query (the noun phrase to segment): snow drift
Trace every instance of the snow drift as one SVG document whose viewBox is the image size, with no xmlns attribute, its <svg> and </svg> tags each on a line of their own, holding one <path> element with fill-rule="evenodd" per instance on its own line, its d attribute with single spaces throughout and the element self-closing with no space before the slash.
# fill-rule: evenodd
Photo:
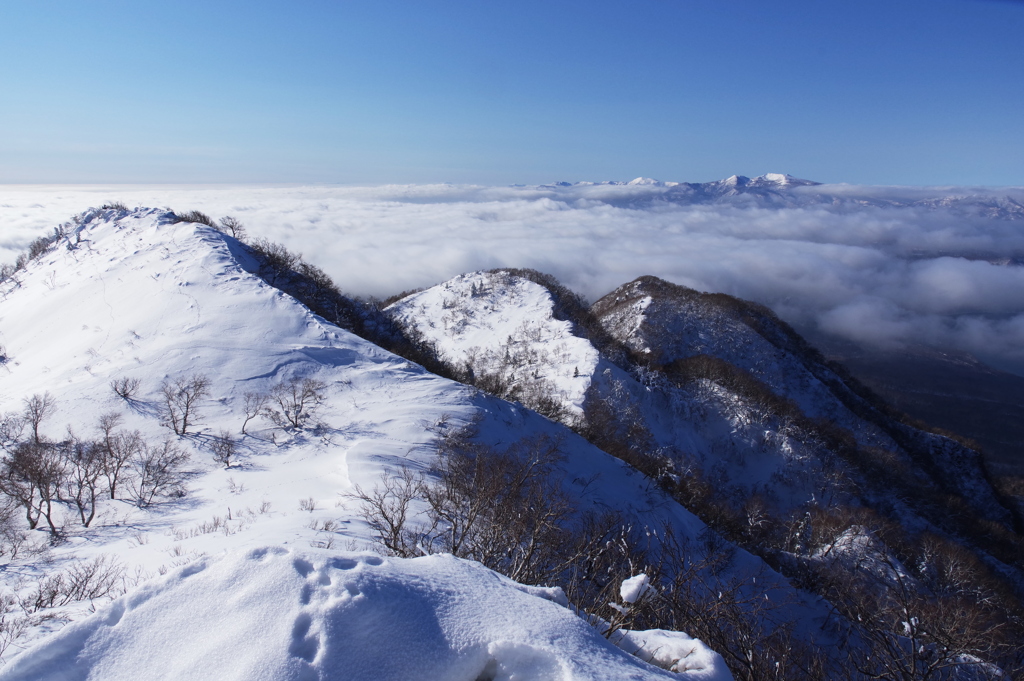
<svg viewBox="0 0 1024 681">
<path fill-rule="evenodd" d="M 71 679 L 113 681 L 180 679 L 200 681 L 436 679 L 446 681 L 652 679 L 676 677 L 614 647 L 574 613 L 557 602 L 565 599 L 559 590 L 522 586 L 477 564 L 442 555 L 402 560 L 363 554 L 303 554 L 279 547 L 255 549 L 221 558 L 200 560 L 111 603 L 89 618 L 73 624 L 33 650 L 22 655 L 0 673 L 3 681 L 63 681 Z M 681 633 L 632 631 L 624 640 L 651 659 L 675 664 L 685 678 L 713 681 L 732 679 L 720 656 Z"/>
</svg>

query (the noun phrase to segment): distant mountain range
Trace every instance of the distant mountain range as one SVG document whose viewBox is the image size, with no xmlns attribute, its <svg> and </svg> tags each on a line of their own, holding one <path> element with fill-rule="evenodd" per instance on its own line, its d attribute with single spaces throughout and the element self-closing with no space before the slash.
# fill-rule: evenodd
<svg viewBox="0 0 1024 681">
<path fill-rule="evenodd" d="M 934 210 L 943 209 L 956 213 L 1008 220 L 1024 220 L 1024 205 L 1018 199 L 991 189 L 966 190 L 959 188 L 952 193 L 940 188 L 869 187 L 826 184 L 777 173 L 769 173 L 753 178 L 737 175 L 722 180 L 700 183 L 663 181 L 642 177 L 626 182 L 613 181 L 599 182 L 558 182 L 544 186 L 552 189 L 629 187 L 632 191 L 621 200 L 639 207 L 661 202 L 685 205 L 714 204 L 730 204 L 779 208 L 791 207 L 829 206 L 834 209 L 854 209 L 866 207 L 892 207 Z M 638 195 L 634 191 L 639 188 L 649 189 L 649 193 Z"/>
</svg>

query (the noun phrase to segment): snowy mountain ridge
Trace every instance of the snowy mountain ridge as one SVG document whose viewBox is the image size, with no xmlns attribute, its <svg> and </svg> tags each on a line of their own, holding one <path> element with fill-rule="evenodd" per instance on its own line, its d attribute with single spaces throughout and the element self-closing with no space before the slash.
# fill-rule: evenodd
<svg viewBox="0 0 1024 681">
<path fill-rule="evenodd" d="M 872 410 L 812 349 L 766 309 L 723 296 L 704 295 L 649 277 L 623 286 L 596 302 L 590 310 L 614 340 L 636 360 L 616 363 L 587 340 L 585 331 L 553 317 L 554 299 L 544 286 L 501 270 L 465 275 L 400 300 L 387 309 L 399 322 L 425 337 L 445 360 L 465 367 L 472 381 L 496 375 L 492 391 L 521 402 L 570 425 L 585 419 L 588 406 L 614 403 L 616 411 L 635 413 L 657 450 L 686 452 L 688 461 L 725 474 L 724 463 L 730 461 L 727 478 L 716 483 L 748 497 L 759 489 L 777 497 L 787 485 L 780 483 L 795 469 L 803 479 L 803 503 L 820 494 L 820 464 L 813 463 L 830 447 L 790 423 L 795 418 L 830 423 L 852 434 L 858 446 L 900 452 L 905 429 L 882 423 Z M 689 358 L 710 356 L 747 375 L 793 407 L 782 419 L 756 414 L 746 406 L 752 399 L 719 380 L 688 388 L 671 385 L 675 369 L 663 370 Z M 939 437 L 914 433 L 915 438 L 930 439 L 938 452 L 957 452 L 937 458 L 946 468 L 940 478 L 956 480 L 962 493 L 988 517 L 1006 524 L 1009 512 L 996 500 L 975 452 Z M 662 368 L 654 373 L 629 373 L 630 365 Z M 546 403 L 552 396 L 561 402 L 561 410 Z"/>
<path fill-rule="evenodd" d="M 646 190 L 642 195 L 634 192 L 596 197 L 611 204 L 637 208 L 648 208 L 659 204 L 698 205 L 722 204 L 744 207 L 786 208 L 820 208 L 829 210 L 850 211 L 867 207 L 884 208 L 919 209 L 931 211 L 949 211 L 957 215 L 967 215 L 1008 220 L 1024 220 L 1024 205 L 1014 196 L 985 191 L 976 192 L 961 190 L 952 193 L 940 187 L 927 191 L 915 188 L 884 187 L 880 188 L 825 184 L 780 173 L 767 173 L 756 177 L 734 175 L 725 179 L 706 182 L 687 182 L 665 181 L 642 177 L 630 181 L 580 182 L 558 182 L 540 187 L 558 192 L 619 187 L 634 190 Z"/>
<path fill-rule="evenodd" d="M 510 270 L 471 273 L 399 300 L 387 309 L 400 323 L 430 339 L 439 356 L 460 365 L 466 380 L 495 371 L 505 380 L 489 383 L 490 389 L 570 425 L 600 447 L 631 463 L 731 540 L 760 555 L 787 574 L 858 573 L 859 565 L 933 560 L 874 538 L 886 522 L 974 547 L 978 559 L 1019 589 L 1024 586 L 1019 539 L 1012 539 L 1015 520 L 990 481 L 978 453 L 960 441 L 909 424 L 836 365 L 831 364 L 767 308 L 721 294 L 704 294 L 651 277 L 641 277 L 600 299 L 570 323 L 554 316 L 561 294 L 542 276 Z M 572 379 L 587 387 L 583 400 L 555 384 L 539 389 L 551 377 L 567 377 L 570 363 L 579 374 Z M 862 588 L 896 589 L 889 570 L 879 570 L 868 580 L 851 579 Z M 581 351 L 569 361 L 551 346 L 564 343 L 568 331 Z M 932 589 L 919 572 L 904 581 L 925 593 Z M 491 342 L 466 354 L 461 339 L 468 337 Z M 998 526 L 1009 542 L 982 540 L 983 534 Z M 538 394 L 562 400 L 561 411 L 537 399 Z M 574 357 L 597 354 L 600 360 L 580 363 Z M 562 335 L 528 332 L 554 326 Z M 515 326 L 517 330 L 507 336 L 488 332 Z"/>
<path fill-rule="evenodd" d="M 336 678 L 338 657 L 366 632 L 407 626 L 380 609 L 410 601 L 428 621 L 456 607 L 436 639 L 401 639 L 443 659 L 437 678 L 662 678 L 644 659 L 692 678 L 728 678 L 729 673 L 806 678 L 807 664 L 847 670 L 850 664 L 946 664 L 954 678 L 971 678 L 993 661 L 1010 665 L 1013 630 L 1003 623 L 973 638 L 979 623 L 1013 610 L 1022 567 L 1013 521 L 969 447 L 903 423 L 821 358 L 766 308 L 641 277 L 589 306 L 546 274 L 525 270 L 477 271 L 399 298 L 386 309 L 344 297 L 323 274 L 277 244 L 235 241 L 204 215 L 113 206 L 89 211 L 57 230 L 0 283 L 0 428 L 7 509 L 0 544 L 6 564 L 0 645 L 16 660 L 0 678 L 58 678 L 72 664 L 87 678 L 134 678 L 119 663 L 165 630 L 146 599 L 187 622 L 191 603 L 211 603 L 203 622 L 227 622 L 208 594 L 247 583 L 230 602 L 251 615 L 224 630 L 251 643 L 250 654 L 287 678 Z M 486 584 L 509 581 L 438 552 L 463 556 L 548 589 L 512 588 L 579 607 L 560 611 L 585 627 L 570 646 L 543 623 L 526 628 L 469 604 L 489 601 Z M 934 631 L 966 630 L 956 641 L 936 634 L 911 647 L 885 594 L 895 586 L 850 566 L 902 564 L 914 579 L 908 607 Z M 86 523 L 88 457 L 137 443 L 116 494 L 111 483 L 92 503 L 96 520 Z M 143 463 L 177 452 L 173 483 L 156 490 Z M 222 678 L 218 652 L 187 659 L 191 678 Z M 971 619 L 936 620 L 928 602 L 953 598 Z M 248 606 L 277 580 L 287 585 L 288 603 Z M 84 573 L 107 575 L 106 588 L 62 592 Z M 89 598 L 102 602 L 159 574 L 86 620 Z M 65 467 L 45 480 L 31 471 L 34 459 Z M 20 650 L 71 619 L 77 622 L 28 653 Z M 373 678 L 378 653 L 358 657 L 362 678 Z M 988 609 L 955 589 L 973 583 Z M 960 571 L 950 573 L 944 561 L 958 550 Z M 186 673 L 152 657 L 171 679 Z M 381 344 L 455 379 L 436 376 Z M 270 623 L 253 635 L 247 622 L 254 617 Z M 373 547 L 386 558 L 350 553 Z"/>
<path fill-rule="evenodd" d="M 374 538 L 348 494 L 380 484 L 381 476 L 405 467 L 426 472 L 431 466 L 435 425 L 474 421 L 484 441 L 511 443 L 530 436 L 559 438 L 570 490 L 577 488 L 581 503 L 645 518 L 656 527 L 668 522 L 682 536 L 699 537 L 704 525 L 680 506 L 666 506 L 620 463 L 543 418 L 438 377 L 331 324 L 252 274 L 259 266 L 239 243 L 208 227 L 182 221 L 165 210 L 91 210 L 66 230 L 66 235 L 4 284 L 0 320 L 5 356 L 0 411 L 16 415 L 33 395 L 52 397 L 39 423 L 44 444 L 62 433 L 92 434 L 106 414 L 116 414 L 117 433 L 136 433 L 153 450 L 163 441 L 191 455 L 181 481 L 187 493 L 146 504 L 122 490 L 115 499 L 96 499 L 97 516 L 88 528 L 76 522 L 66 503 L 56 500 L 55 528 L 47 531 L 45 521 L 27 533 L 22 526 L 24 509 L 7 517 L 22 543 L 19 555 L 9 554 L 4 588 L 14 603 L 32 598 L 32 587 L 91 565 L 115 565 L 120 578 L 146 579 L 164 571 L 183 579 L 202 556 L 275 544 L 331 554 L 343 546 L 369 547 Z M 285 428 L 261 416 L 248 422 L 247 435 L 238 436 L 245 421 L 248 395 L 265 393 L 294 379 L 315 379 L 323 400 L 308 428 Z M 9 631 L 8 656 L 61 623 L 84 616 L 89 601 L 8 610 L 7 620 L 29 628 Z M 201 375 L 210 389 L 197 403 L 193 430 L 176 436 L 167 426 L 160 387 Z M 88 665 L 89 678 L 130 678 L 102 675 L 121 650 L 96 624 L 88 624 Z M 34 678 L 49 653 L 29 654 L 0 678 Z M 210 455 L 219 438 L 236 443 L 231 465 L 218 465 Z M 255 640 L 255 644 L 289 660 L 290 638 Z M 125 377 L 139 379 L 138 391 L 125 400 L 111 391 L 111 383 Z M 640 664 L 632 674 L 646 679 L 657 672 Z M 555 642 L 546 644 L 556 658 L 570 654 Z M 317 668 L 318 654 L 309 654 L 301 669 Z M 182 618 L 187 616 L 191 596 L 181 595 Z M 579 672 L 566 671 L 564 678 L 579 678 Z"/>
</svg>

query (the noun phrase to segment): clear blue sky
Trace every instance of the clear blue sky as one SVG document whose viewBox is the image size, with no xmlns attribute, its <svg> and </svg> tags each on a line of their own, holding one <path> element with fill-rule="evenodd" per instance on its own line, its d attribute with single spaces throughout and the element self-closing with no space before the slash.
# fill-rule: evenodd
<svg viewBox="0 0 1024 681">
<path fill-rule="evenodd" d="M 731 175 L 783 172 L 831 183 L 1024 185 L 1024 2 L 990 0 L 784 1 L 743 0 L 579 1 L 258 1 L 209 0 L 191 1 L 28 0 L 0 4 L 0 182 L 471 182 L 494 184 L 649 177 L 702 182 Z"/>
</svg>

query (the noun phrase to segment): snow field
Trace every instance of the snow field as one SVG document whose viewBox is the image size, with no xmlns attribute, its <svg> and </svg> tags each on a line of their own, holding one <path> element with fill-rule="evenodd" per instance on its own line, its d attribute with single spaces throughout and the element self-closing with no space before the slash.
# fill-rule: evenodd
<svg viewBox="0 0 1024 681">
<path fill-rule="evenodd" d="M 524 587 L 476 564 L 441 555 L 412 559 L 383 559 L 375 555 L 319 552 L 298 553 L 281 547 L 267 547 L 194 562 L 111 603 L 89 618 L 69 626 L 0 672 L 3 681 L 135 681 L 141 676 L 151 681 L 266 681 L 415 679 L 445 681 L 519 680 L 572 681 L 677 678 L 613 646 L 574 613 L 556 602 L 561 591 Z M 633 632 L 632 644 L 645 634 L 652 656 L 681 652 L 693 667 L 684 677 L 711 681 L 732 679 L 720 658 L 687 636 L 673 632 Z"/>
</svg>

